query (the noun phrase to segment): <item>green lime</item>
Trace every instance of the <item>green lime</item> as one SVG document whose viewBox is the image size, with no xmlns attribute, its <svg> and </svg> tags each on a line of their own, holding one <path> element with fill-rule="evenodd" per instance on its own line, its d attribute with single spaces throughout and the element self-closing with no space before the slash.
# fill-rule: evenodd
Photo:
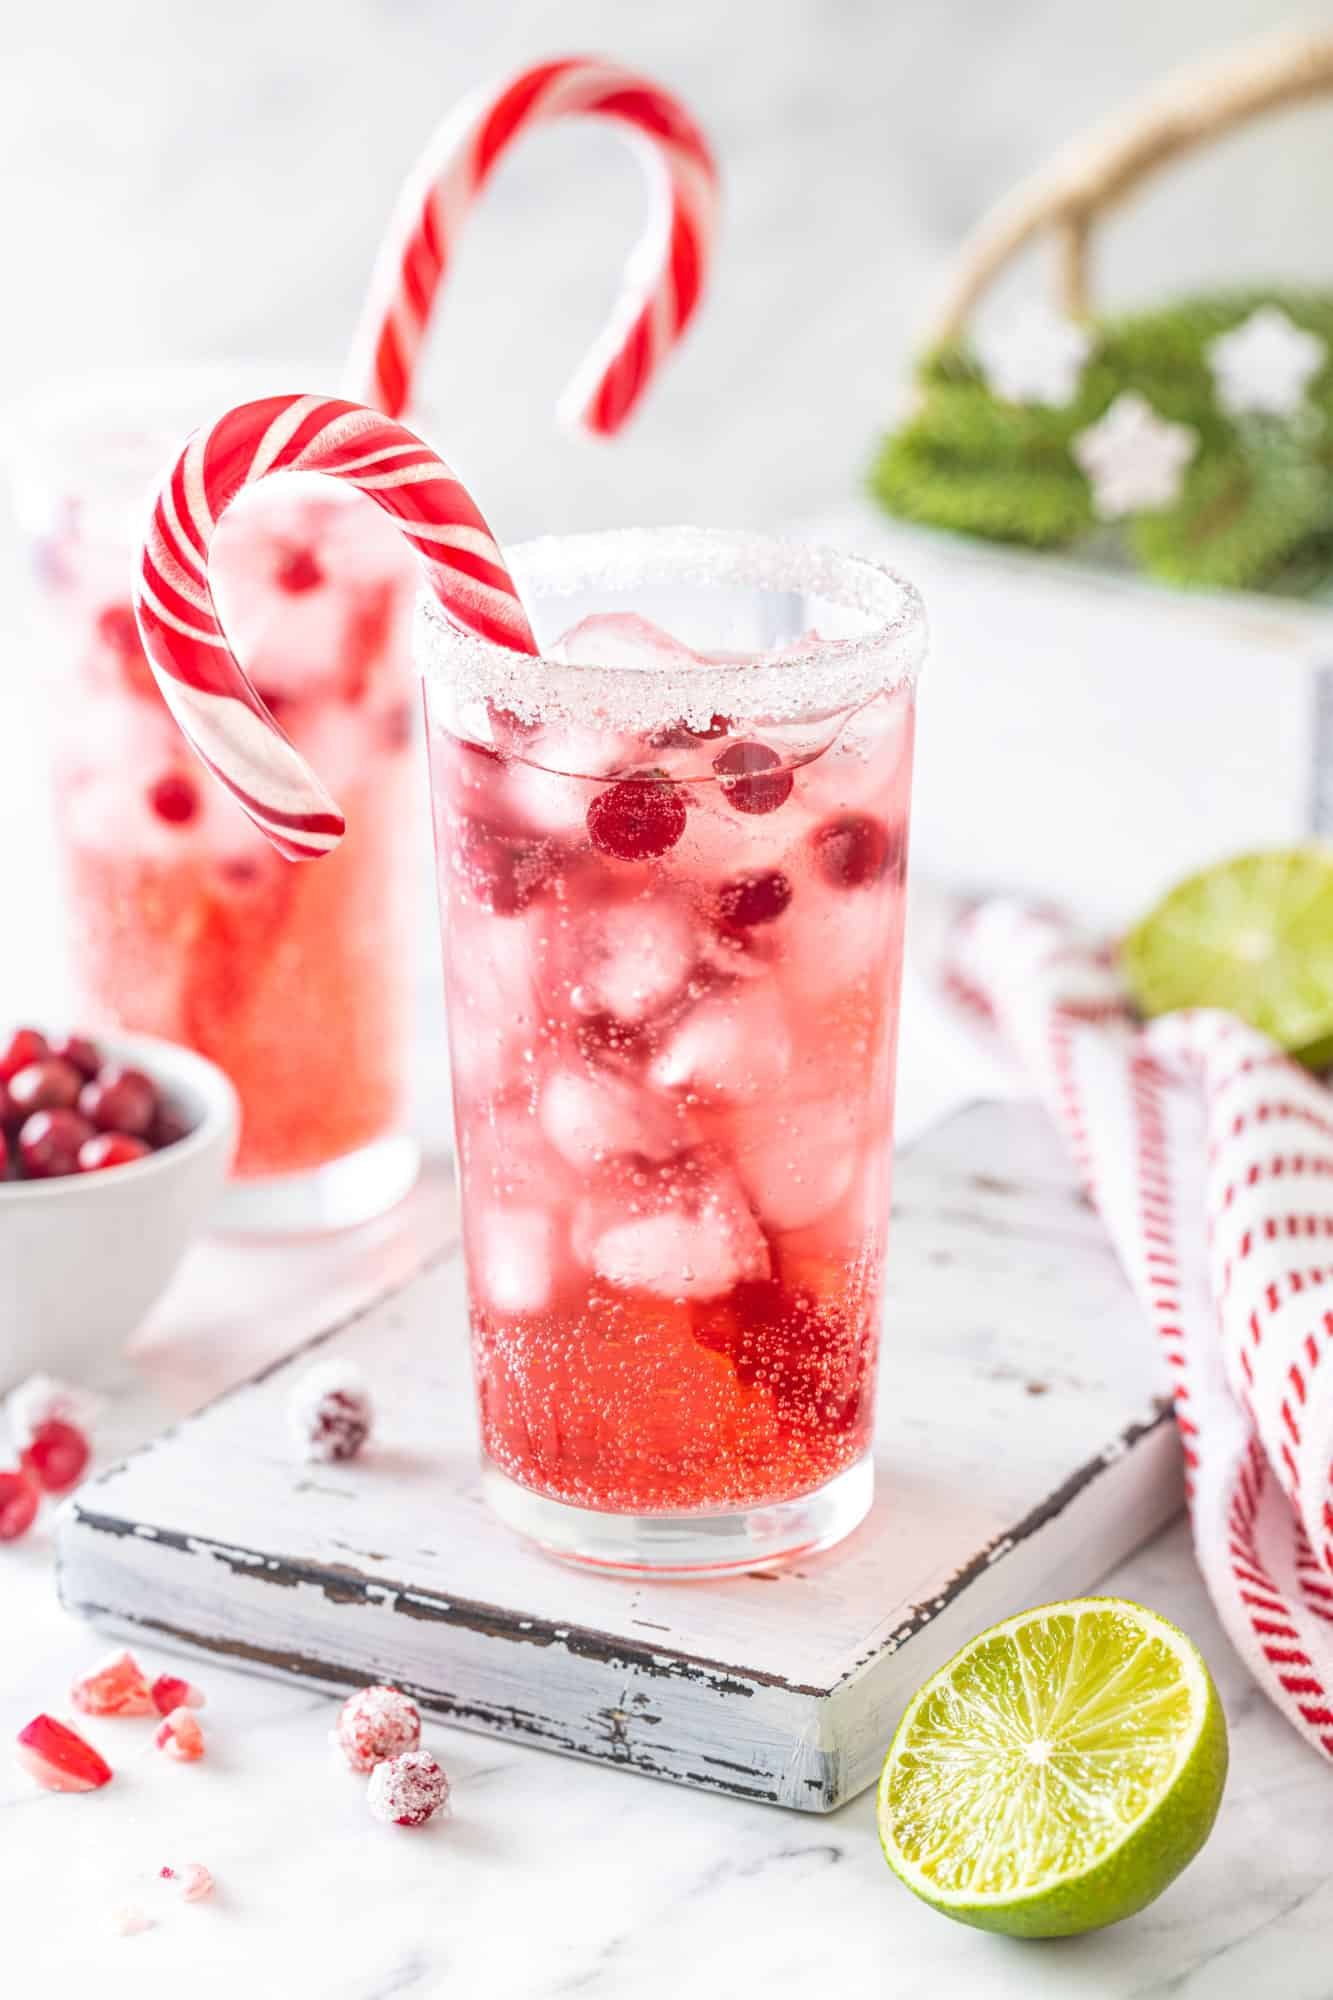
<svg viewBox="0 0 1333 2000">
<path fill-rule="evenodd" d="M 1333 848 L 1313 846 L 1245 855 L 1203 870 L 1179 884 L 1131 931 L 1121 947 L 1121 968 L 1132 995 L 1144 1015 L 1154 1016 L 1187 1006 L 1216 1007 L 1240 1016 L 1315 1067 L 1333 1037 Z"/>
<path fill-rule="evenodd" d="M 1221 1704 L 1201 1654 L 1181 1632 L 1158 1615 L 1126 1600 L 1093 1597 L 1052 1604 L 1020 1614 L 975 1638 L 917 1692 L 899 1725 L 884 1765 L 876 1801 L 880 1837 L 889 1865 L 915 1894 L 945 1914 L 976 1927 L 1027 1937 L 1070 1935 L 1114 1923 L 1152 1903 L 1198 1852 L 1213 1826 L 1227 1771 L 1227 1734 Z"/>
</svg>

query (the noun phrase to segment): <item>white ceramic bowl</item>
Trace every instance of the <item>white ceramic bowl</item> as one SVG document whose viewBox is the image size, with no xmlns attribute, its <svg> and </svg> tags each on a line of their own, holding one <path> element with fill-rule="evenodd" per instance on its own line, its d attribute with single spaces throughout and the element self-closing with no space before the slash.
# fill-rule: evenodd
<svg viewBox="0 0 1333 2000">
<path fill-rule="evenodd" d="M 127 1339 L 165 1288 L 189 1243 L 217 1206 L 234 1148 L 239 1118 L 235 1092 L 223 1072 L 203 1057 L 178 1045 L 148 1037 L 97 1035 L 97 1044 L 108 1058 L 141 1069 L 155 1081 L 190 1128 L 187 1137 L 135 1164 L 43 1181 L 0 1181 L 0 1388 L 36 1370 L 77 1375 Z"/>
</svg>

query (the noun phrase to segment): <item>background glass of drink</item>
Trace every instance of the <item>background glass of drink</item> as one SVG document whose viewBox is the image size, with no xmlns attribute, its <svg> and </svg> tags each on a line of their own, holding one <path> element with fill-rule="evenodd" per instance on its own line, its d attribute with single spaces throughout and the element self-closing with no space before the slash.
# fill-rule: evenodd
<svg viewBox="0 0 1333 2000">
<path fill-rule="evenodd" d="M 514 552 L 511 567 L 545 657 L 539 662 L 461 633 L 423 599 L 416 639 L 426 687 L 463 1219 L 487 1496 L 508 1522 L 562 1555 L 634 1571 L 724 1570 L 832 1544 L 856 1526 L 872 1500 L 870 1438 L 887 1223 L 916 670 L 925 646 L 924 617 L 912 586 L 871 562 L 755 538 L 676 530 L 545 540 Z"/>
<path fill-rule="evenodd" d="M 224 624 L 275 717 L 345 799 L 352 828 L 337 854 L 315 867 L 285 863 L 194 760 L 158 693 L 136 631 L 130 593 L 153 482 L 187 430 L 237 400 L 236 373 L 205 370 L 107 381 L 35 400 L 9 417 L 5 447 L 47 638 L 55 817 L 66 885 L 65 928 L 79 1020 L 183 1041 L 219 1063 L 237 1085 L 244 1122 L 225 1221 L 275 1230 L 345 1226 L 392 1207 L 416 1177 L 417 1145 L 402 1129 L 412 987 L 409 939 L 413 786 L 409 774 L 417 702 L 408 628 L 417 572 L 398 534 L 372 505 L 322 479 L 278 478 L 240 496 L 218 528 L 213 576 Z"/>
</svg>

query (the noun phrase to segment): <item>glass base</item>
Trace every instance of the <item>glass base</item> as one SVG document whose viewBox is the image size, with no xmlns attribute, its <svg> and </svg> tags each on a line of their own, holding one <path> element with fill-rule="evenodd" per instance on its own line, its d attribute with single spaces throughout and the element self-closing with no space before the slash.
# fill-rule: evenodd
<svg viewBox="0 0 1333 2000">
<path fill-rule="evenodd" d="M 388 1213 L 408 1194 L 418 1178 L 421 1155 L 415 1138 L 395 1133 L 312 1171 L 289 1175 L 233 1179 L 226 1188 L 217 1218 L 217 1226 L 226 1231 L 251 1235 L 324 1234 L 346 1229 Z"/>
<path fill-rule="evenodd" d="M 584 1509 L 538 1495 L 486 1463 L 483 1468 L 483 1492 L 492 1509 L 509 1526 L 559 1559 L 628 1575 L 673 1577 L 724 1576 L 803 1557 L 833 1546 L 859 1525 L 870 1509 L 874 1485 L 873 1463 L 868 1454 L 822 1487 L 798 1498 L 767 1506 L 710 1514 L 623 1515 Z"/>
</svg>

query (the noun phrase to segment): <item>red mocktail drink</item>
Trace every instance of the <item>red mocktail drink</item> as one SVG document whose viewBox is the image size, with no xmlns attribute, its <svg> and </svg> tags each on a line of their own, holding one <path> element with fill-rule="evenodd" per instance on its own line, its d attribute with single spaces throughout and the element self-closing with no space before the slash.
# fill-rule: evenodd
<svg viewBox="0 0 1333 2000">
<path fill-rule="evenodd" d="M 520 552 L 515 573 L 547 656 L 540 664 L 461 635 L 427 610 L 422 625 L 466 1255 L 488 1492 L 509 1520 L 562 1552 L 629 1568 L 722 1568 L 837 1540 L 864 1512 L 890 1186 L 893 1074 L 901 970 L 915 672 L 924 632 L 914 592 L 871 564 L 749 540 L 676 533 L 579 539 Z"/>
</svg>

